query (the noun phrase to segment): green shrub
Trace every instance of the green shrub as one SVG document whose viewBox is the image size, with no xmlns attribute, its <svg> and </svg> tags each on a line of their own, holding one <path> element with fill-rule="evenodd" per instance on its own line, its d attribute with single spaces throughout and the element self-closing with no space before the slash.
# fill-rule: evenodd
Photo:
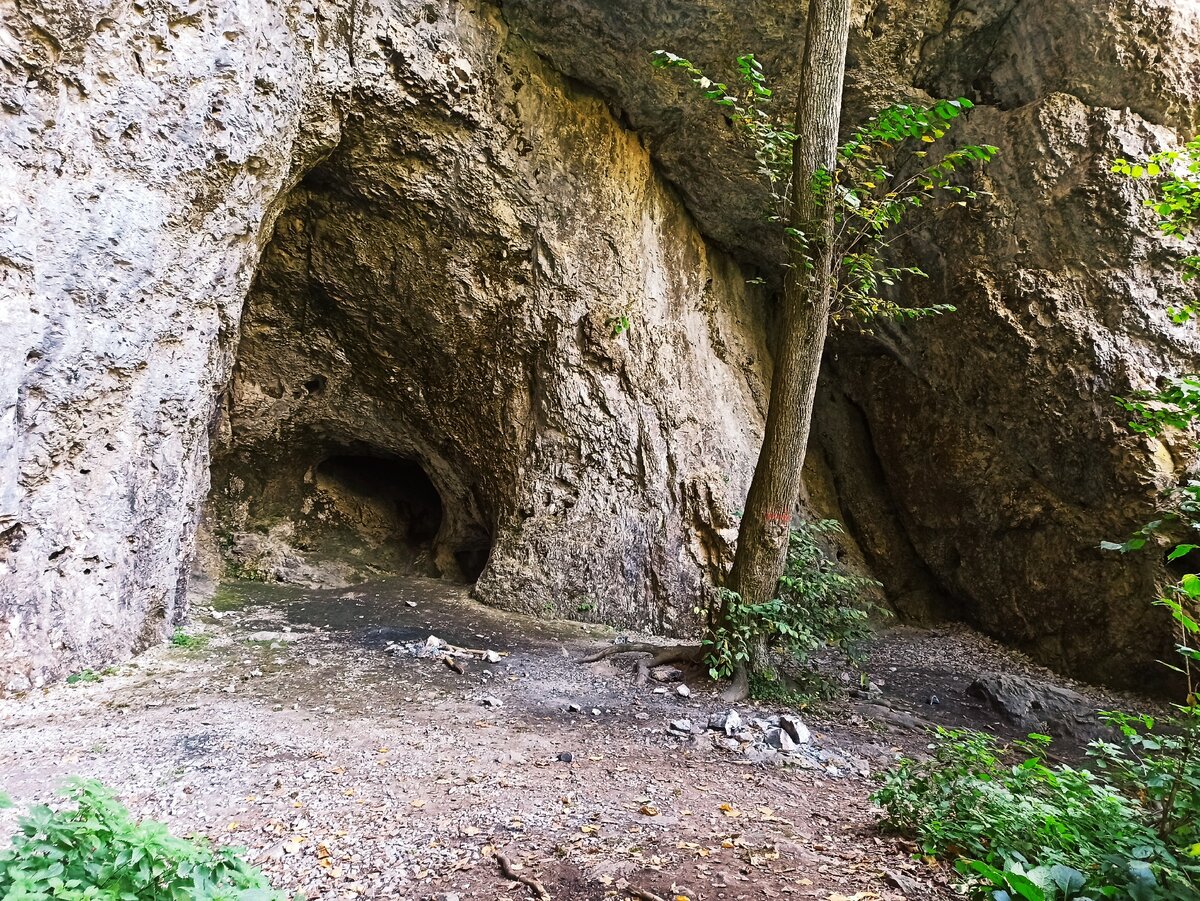
<svg viewBox="0 0 1200 901">
<path fill-rule="evenodd" d="M 1155 771 L 1128 766 L 1117 783 L 1105 773 L 1046 763 L 1047 736 L 1033 735 L 1007 749 L 993 737 L 973 731 L 938 729 L 929 761 L 905 760 L 882 777 L 882 786 L 871 799 L 884 809 L 883 827 L 917 838 L 923 853 L 956 860 L 973 897 L 1051 901 L 1112 898 L 1141 901 L 1200 901 L 1200 849 L 1178 843 L 1178 834 L 1160 832 L 1161 811 L 1150 799 L 1165 787 L 1151 785 L 1144 778 Z M 1119 748 L 1093 746 L 1096 753 L 1112 760 L 1128 759 Z"/>
<path fill-rule="evenodd" d="M 775 598 L 758 605 L 744 604 L 738 594 L 722 589 L 719 598 L 722 619 L 705 642 L 710 675 L 715 679 L 728 677 L 739 663 L 747 663 L 758 649 L 779 652 L 802 664 L 818 648 L 833 646 L 854 658 L 858 646 L 869 634 L 872 613 L 887 613 L 866 599 L 866 594 L 879 586 L 874 580 L 847 574 L 822 544 L 823 537 L 840 531 L 840 524 L 832 519 L 803 524 L 791 532 L 785 573 L 779 580 Z"/>
<path fill-rule="evenodd" d="M 43 806 L 35 807 L 19 820 L 18 831 L 8 849 L 0 852 L 0 898 L 4 901 L 214 901 L 278 901 L 286 896 L 273 890 L 259 870 L 247 864 L 236 850 L 213 848 L 202 840 L 190 841 L 172 836 L 164 825 L 153 821 L 136 822 L 108 790 L 96 781 L 76 779 L 67 783 L 63 794 L 77 806 L 59 811 Z"/>
</svg>

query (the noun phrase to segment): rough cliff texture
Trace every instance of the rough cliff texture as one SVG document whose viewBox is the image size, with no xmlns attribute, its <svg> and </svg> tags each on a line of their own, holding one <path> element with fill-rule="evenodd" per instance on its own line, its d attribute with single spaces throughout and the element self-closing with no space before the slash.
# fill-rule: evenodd
<svg viewBox="0 0 1200 901">
<path fill-rule="evenodd" d="M 6 4 L 0 7 L 3 113 L 0 122 L 0 286 L 0 685 L 18 689 L 79 666 L 112 659 L 161 636 L 166 622 L 178 616 L 195 521 L 207 487 L 207 433 L 217 395 L 227 380 L 241 309 L 277 201 L 292 179 L 336 143 L 340 121 L 335 105 L 347 94 L 345 53 L 318 5 L 70 2 Z"/>
<path fill-rule="evenodd" d="M 386 549 L 408 544 L 427 569 L 476 584 L 476 594 L 489 602 L 552 615 L 582 616 L 622 625 L 670 631 L 689 620 L 704 581 L 723 561 L 759 433 L 763 317 L 738 266 L 706 244 L 678 199 L 662 184 L 637 136 L 620 127 L 601 100 L 568 84 L 509 34 L 498 16 L 458 12 L 450 25 L 426 12 L 420 26 L 392 34 L 386 55 L 356 49 L 354 102 L 338 149 L 289 194 L 247 305 L 215 482 L 216 521 L 252 569 L 291 578 L 294 561 L 271 540 L 255 544 L 254 530 L 322 551 L 339 532 L 352 547 L 372 498 L 399 491 L 383 508 L 409 510 L 422 492 L 434 502 L 426 528 L 411 528 L 415 510 L 376 533 L 361 564 L 387 566 Z M 434 46 L 447 63 L 421 62 L 425 46 Z"/>
<path fill-rule="evenodd" d="M 208 472 L 210 429 L 224 436 L 215 529 L 274 524 L 302 545 L 313 490 L 353 508 L 354 525 L 431 544 L 429 564 L 447 575 L 473 579 L 490 556 L 478 592 L 498 602 L 666 628 L 689 611 L 706 572 L 728 548 L 733 503 L 745 488 L 761 398 L 762 316 L 735 263 L 706 246 L 683 207 L 654 172 L 647 152 L 594 95 L 566 83 L 511 37 L 496 8 L 479 3 L 289 4 L 251 8 L 186 4 L 29 4 L 5 8 L 4 281 L 0 645 L 4 685 L 13 690 L 145 646 L 177 619 Z M 363 483 L 363 455 L 410 473 L 410 488 Z M 244 355 L 222 419 L 217 413 L 241 330 Z M 270 241 L 245 325 L 241 313 L 261 253 Z M 387 492 L 402 491 L 413 521 L 399 521 Z"/>
<path fill-rule="evenodd" d="M 1108 172 L 1113 157 L 1138 155 L 1193 133 L 1200 121 L 1200 10 L 1164 1 L 1009 3 L 874 3 L 858 7 L 848 66 L 846 124 L 858 121 L 887 100 L 967 95 L 979 105 L 955 140 L 997 144 L 1002 152 L 977 185 L 993 195 L 978 213 L 937 218 L 915 236 L 910 249 L 932 277 L 905 291 L 913 305 L 954 303 L 959 314 L 901 330 L 879 326 L 871 336 L 840 335 L 831 346 L 816 433 L 821 453 L 813 471 L 832 475 L 838 508 L 901 613 L 919 619 L 962 617 L 1058 666 L 1098 680 L 1139 684 L 1168 640 L 1161 611 L 1149 608 L 1160 561 L 1101 555 L 1098 543 L 1150 518 L 1158 488 L 1182 478 L 1191 461 L 1183 441 L 1172 449 L 1130 438 L 1110 396 L 1153 385 L 1159 374 L 1194 367 L 1200 347 L 1191 329 L 1171 326 L 1163 311 L 1181 291 L 1133 186 Z M 663 46 L 685 54 L 715 74 L 727 75 L 732 54 L 753 48 L 782 79 L 785 107 L 796 23 L 772 4 L 708 4 L 701 19 L 667 3 L 516 0 L 505 9 L 556 66 L 604 90 L 647 139 L 668 178 L 679 185 L 702 227 L 744 259 L 771 267 L 773 244 L 757 231 L 761 197 L 744 186 L 746 163 L 725 165 L 737 145 L 718 114 L 691 101 L 685 89 L 636 65 L 642 48 Z"/>
<path fill-rule="evenodd" d="M 779 277 L 751 167 L 721 117 L 646 65 L 646 52 L 665 45 L 717 71 L 750 48 L 787 84 L 802 16 L 764 2 L 607 0 L 258 4 L 2 0 L 0 148 L 0 683 L 13 689 L 144 646 L 176 618 L 216 436 L 213 532 L 265 568 L 282 565 L 270 549 L 354 537 L 363 566 L 411 563 L 470 580 L 494 602 L 662 628 L 676 627 L 723 554 L 752 457 L 764 369 L 763 312 L 744 276 Z M 962 312 L 933 324 L 839 337 L 829 356 L 814 470 L 905 613 L 963 616 L 1077 674 L 1132 682 L 1155 655 L 1150 597 L 1156 561 L 1103 558 L 1091 549 L 1146 517 L 1155 487 L 1180 477 L 1187 453 L 1128 439 L 1109 397 L 1194 362 L 1196 339 L 1161 316 L 1178 289 L 1131 186 L 1106 173 L 1111 156 L 1137 154 L 1197 128 L 1200 26 L 1194 5 L 1136 0 L 952 3 L 907 0 L 858 8 L 849 64 L 847 123 L 890 99 L 965 94 L 980 104 L 959 139 L 997 143 L 1002 154 L 980 183 L 995 196 L 982 212 L 932 220 L 911 245 L 933 277 L 912 300 L 954 303 Z M 304 553 L 283 562 L 303 577 Z"/>
</svg>

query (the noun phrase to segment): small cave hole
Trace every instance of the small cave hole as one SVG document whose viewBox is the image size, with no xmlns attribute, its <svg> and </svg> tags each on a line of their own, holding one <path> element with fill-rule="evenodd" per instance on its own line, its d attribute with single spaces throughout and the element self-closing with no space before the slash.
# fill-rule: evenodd
<svg viewBox="0 0 1200 901">
<path fill-rule="evenodd" d="M 307 393 L 311 395 L 320 393 L 324 391 L 328 383 L 326 376 L 317 374 L 303 383 L 303 388 Z"/>
<path fill-rule="evenodd" d="M 469 537 L 458 545 L 454 553 L 455 561 L 464 579 L 468 582 L 473 583 L 477 581 L 487 564 L 492 548 L 492 540 L 489 534 L 481 532 Z"/>
</svg>

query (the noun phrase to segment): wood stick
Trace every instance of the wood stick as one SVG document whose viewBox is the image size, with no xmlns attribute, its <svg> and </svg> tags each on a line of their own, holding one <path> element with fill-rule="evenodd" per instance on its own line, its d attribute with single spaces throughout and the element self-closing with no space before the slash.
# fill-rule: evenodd
<svg viewBox="0 0 1200 901">
<path fill-rule="evenodd" d="M 497 849 L 493 852 L 502 874 L 506 878 L 526 886 L 538 897 L 539 901 L 552 901 L 551 897 L 541 882 L 532 877 L 521 874 L 514 870 L 511 861 L 501 850 Z"/>
</svg>

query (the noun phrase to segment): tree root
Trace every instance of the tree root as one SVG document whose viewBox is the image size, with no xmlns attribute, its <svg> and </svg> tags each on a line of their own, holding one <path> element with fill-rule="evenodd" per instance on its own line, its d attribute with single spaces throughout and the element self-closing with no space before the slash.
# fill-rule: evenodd
<svg viewBox="0 0 1200 901">
<path fill-rule="evenodd" d="M 619 642 L 605 647 L 593 654 L 580 658 L 577 662 L 581 664 L 593 663 L 612 656 L 628 653 L 649 653 L 654 654 L 664 649 L 662 645 L 640 642 Z"/>
<path fill-rule="evenodd" d="M 639 660 L 635 665 L 635 684 L 644 685 L 647 681 L 652 668 L 666 664 L 679 662 L 692 663 L 699 662 L 703 656 L 703 647 L 699 645 L 659 645 L 641 642 L 623 642 L 607 646 L 599 651 L 578 660 L 580 664 L 593 663 L 612 656 L 629 653 L 640 653 L 652 655 L 647 659 Z"/>
<path fill-rule="evenodd" d="M 514 870 L 511 860 L 501 850 L 497 849 L 493 852 L 499 866 L 501 873 L 505 878 L 519 883 L 529 888 L 540 901 L 552 901 L 551 897 L 542 883 L 534 878 L 520 873 Z"/>
<path fill-rule="evenodd" d="M 739 665 L 735 668 L 730 685 L 720 694 L 725 703 L 740 703 L 746 701 L 749 697 L 750 693 L 748 668 L 743 665 Z"/>
</svg>

